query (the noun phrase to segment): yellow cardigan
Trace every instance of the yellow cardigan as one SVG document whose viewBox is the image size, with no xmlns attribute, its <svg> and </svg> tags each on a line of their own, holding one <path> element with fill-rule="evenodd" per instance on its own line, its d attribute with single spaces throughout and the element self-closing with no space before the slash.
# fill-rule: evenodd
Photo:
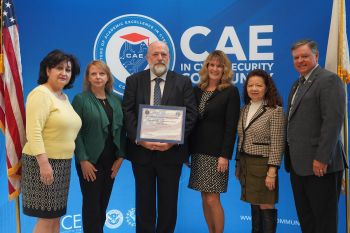
<svg viewBox="0 0 350 233">
<path fill-rule="evenodd" d="M 66 95 L 66 100 L 59 100 L 47 87 L 40 85 L 31 91 L 27 98 L 26 109 L 26 130 L 27 142 L 23 149 L 23 153 L 34 156 L 45 153 L 49 158 L 56 159 L 67 159 L 72 158 L 75 147 L 75 139 L 82 125 L 81 120 L 77 113 L 75 112 Z"/>
</svg>

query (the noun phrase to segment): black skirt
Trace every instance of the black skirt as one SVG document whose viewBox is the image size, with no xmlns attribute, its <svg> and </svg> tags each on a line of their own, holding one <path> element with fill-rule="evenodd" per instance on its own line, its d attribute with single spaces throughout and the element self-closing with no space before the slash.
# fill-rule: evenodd
<svg viewBox="0 0 350 233">
<path fill-rule="evenodd" d="M 67 202 L 70 179 L 71 165 L 71 159 L 49 159 L 49 163 L 51 164 L 53 170 L 54 182 L 50 185 L 45 185 L 40 179 L 40 169 L 35 157 L 24 154 L 22 156 L 22 184 L 21 182 L 23 213 L 26 215 L 41 218 L 57 218 L 66 214 Z"/>
</svg>

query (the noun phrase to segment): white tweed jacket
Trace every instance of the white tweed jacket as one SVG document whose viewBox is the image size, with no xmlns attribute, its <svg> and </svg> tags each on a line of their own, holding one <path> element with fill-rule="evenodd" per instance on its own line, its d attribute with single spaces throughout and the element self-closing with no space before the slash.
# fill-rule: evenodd
<svg viewBox="0 0 350 233">
<path fill-rule="evenodd" d="M 239 159 L 239 152 L 243 152 L 251 155 L 258 156 L 268 157 L 268 165 L 280 166 L 282 154 L 284 150 L 284 138 L 285 120 L 282 107 L 278 106 L 275 109 L 264 104 L 262 104 L 252 118 L 247 127 L 245 127 L 250 104 L 246 104 L 241 110 L 238 125 L 238 132 L 239 140 L 237 150 L 237 155 L 236 159 Z"/>
</svg>

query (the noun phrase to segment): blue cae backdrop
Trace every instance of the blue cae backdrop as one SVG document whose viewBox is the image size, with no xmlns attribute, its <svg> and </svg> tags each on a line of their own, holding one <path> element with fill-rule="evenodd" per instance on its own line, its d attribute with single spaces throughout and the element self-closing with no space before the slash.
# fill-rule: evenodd
<svg viewBox="0 0 350 233">
<path fill-rule="evenodd" d="M 319 43 L 320 53 L 319 64 L 324 65 L 332 5 L 332 0 L 288 0 L 284 1 L 274 0 L 229 0 L 213 1 L 205 0 L 199 1 L 179 0 L 157 1 L 153 0 L 143 1 L 139 0 L 129 1 L 108 0 L 94 1 L 76 0 L 24 1 L 14 0 L 19 28 L 23 73 L 24 93 L 26 97 L 30 90 L 36 86 L 40 61 L 50 51 L 57 48 L 76 55 L 81 64 L 82 71 L 75 83 L 74 88 L 67 91 L 70 100 L 82 90 L 82 79 L 86 65 L 94 58 L 105 60 L 111 68 L 116 80 L 115 90 L 119 93 L 123 92 L 123 83 L 131 71 L 144 68 L 137 65 L 144 53 L 130 53 L 130 48 L 142 48 L 147 42 L 159 39 L 165 40 L 170 45 L 172 57 L 170 66 L 177 72 L 188 75 L 194 84 L 198 81 L 198 71 L 207 52 L 217 49 L 222 49 L 228 54 L 233 64 L 232 68 L 235 72 L 234 81 L 241 91 L 246 74 L 253 68 L 262 68 L 271 72 L 285 103 L 291 85 L 298 75 L 293 68 L 290 52 L 290 47 L 293 42 L 302 38 L 313 38 Z M 130 233 L 135 231 L 134 184 L 130 163 L 125 160 L 116 179 L 108 211 L 108 216 L 105 227 L 105 232 L 117 232 Z M 200 232 L 207 232 L 205 221 L 202 212 L 200 193 L 188 189 L 189 168 L 184 166 L 180 184 L 178 211 L 178 220 L 175 233 Z M 234 176 L 234 163 L 230 163 L 229 191 L 221 196 L 225 212 L 225 233 L 250 231 L 250 210 L 249 205 L 240 201 L 240 187 Z M 288 175 L 282 166 L 280 172 L 280 197 L 278 205 L 278 232 L 301 232 L 297 218 Z M 5 163 L 4 138 L 1 134 L 0 179 L 0 233 L 14 233 L 16 228 L 14 203 L 7 200 L 7 181 Z M 82 232 L 81 209 L 81 192 L 73 163 L 67 215 L 61 219 L 61 233 Z M 22 233 L 31 232 L 36 219 L 21 215 Z M 339 232 L 345 232 L 345 202 L 343 194 L 340 201 Z"/>
</svg>

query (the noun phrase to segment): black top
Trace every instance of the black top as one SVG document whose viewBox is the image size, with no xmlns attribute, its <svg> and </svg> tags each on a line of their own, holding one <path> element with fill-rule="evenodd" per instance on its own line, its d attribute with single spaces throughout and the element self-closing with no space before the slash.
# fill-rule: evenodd
<svg viewBox="0 0 350 233">
<path fill-rule="evenodd" d="M 108 134 L 106 139 L 104 148 L 101 154 L 100 158 L 104 156 L 114 156 L 117 148 L 113 142 L 112 130 L 112 126 L 111 122 L 113 121 L 113 110 L 107 99 L 98 99 L 103 107 L 107 115 L 109 122 L 110 122 L 108 126 Z"/>
<path fill-rule="evenodd" d="M 232 153 L 236 138 L 237 125 L 240 111 L 240 99 L 238 89 L 234 86 L 230 86 L 220 91 L 215 89 L 214 93 L 207 100 L 204 111 L 200 115 L 194 130 L 190 138 L 190 150 L 192 154 L 197 153 L 204 154 L 216 157 L 224 157 L 230 159 L 232 158 Z M 194 89 L 197 104 L 199 104 L 202 96 L 205 92 L 196 86 Z"/>
</svg>

